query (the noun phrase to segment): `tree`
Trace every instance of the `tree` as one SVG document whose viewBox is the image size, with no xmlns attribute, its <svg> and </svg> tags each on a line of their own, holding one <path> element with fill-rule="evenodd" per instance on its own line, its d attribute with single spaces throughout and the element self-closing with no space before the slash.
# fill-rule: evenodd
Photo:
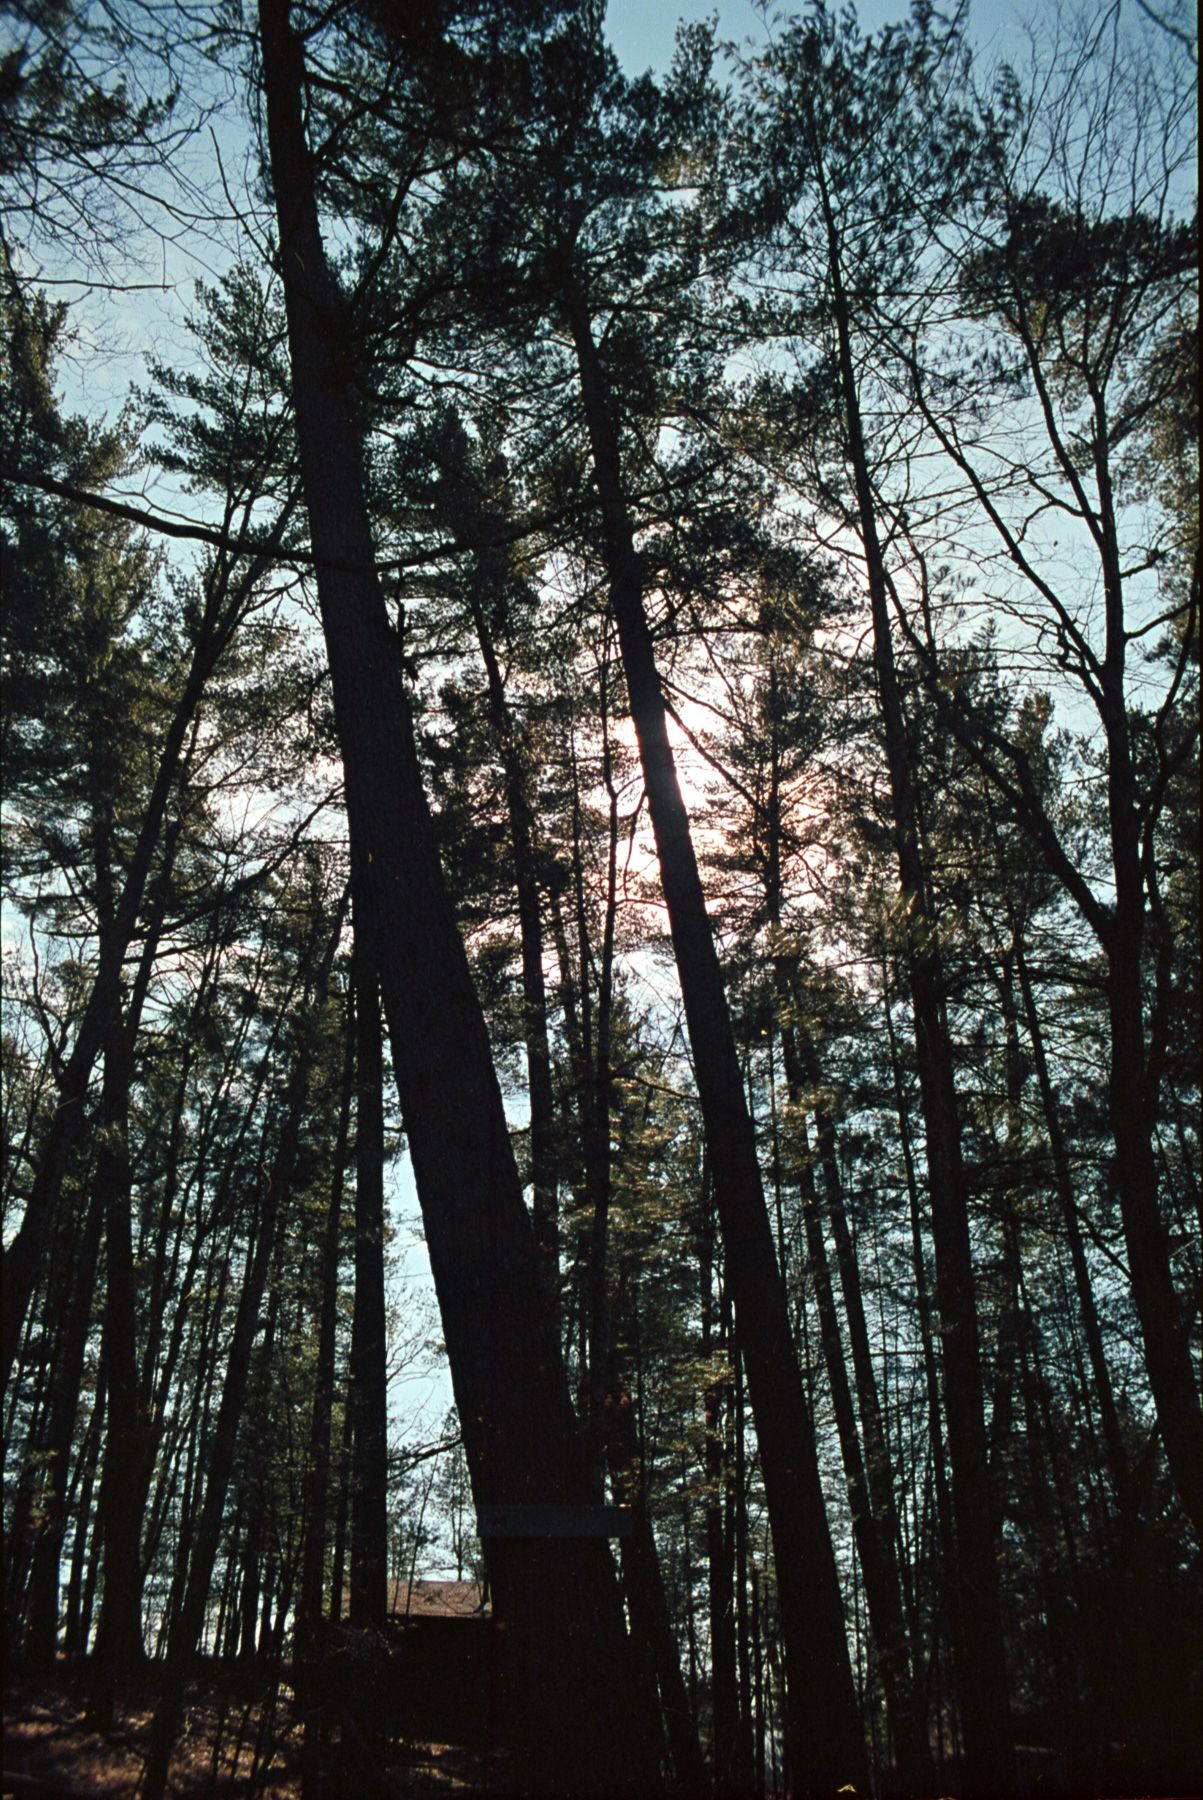
<svg viewBox="0 0 1203 1800">
<path fill-rule="evenodd" d="M 980 1341 L 964 1162 L 940 943 L 941 920 L 933 909 L 920 838 L 919 803 L 891 625 L 891 593 L 873 454 L 864 426 L 855 337 L 860 294 L 900 284 L 902 267 L 917 254 L 910 220 L 948 199 L 939 188 L 957 183 L 955 110 L 951 129 L 942 103 L 962 55 L 956 31 L 917 17 L 912 30 L 887 30 L 877 45 L 860 41 L 851 15 L 838 21 L 817 7 L 805 24 L 795 25 L 763 60 L 765 96 L 777 154 L 769 204 L 779 214 L 784 266 L 815 237 L 820 247 L 816 286 L 798 297 L 797 322 L 818 325 L 818 351 L 834 378 L 839 396 L 835 444 L 852 492 L 842 508 L 862 547 L 872 621 L 874 663 L 893 806 L 893 833 L 901 883 L 897 909 L 912 1000 L 922 1090 L 926 1160 L 937 1257 L 937 1282 L 963 1634 L 959 1699 L 968 1791 L 989 1792 L 1014 1780 L 1005 1659 L 986 1443 Z M 911 182 L 901 212 L 899 183 Z"/>
<path fill-rule="evenodd" d="M 1147 348 L 1178 343 L 1196 264 L 1195 232 L 1174 215 L 1175 174 L 1189 138 L 1182 67 L 1124 39 L 1115 8 L 1098 36 L 1072 26 L 1052 55 L 1039 106 L 1019 101 L 979 231 L 997 233 L 998 249 L 965 248 L 958 270 L 970 318 L 988 324 L 997 380 L 1030 394 L 1033 406 L 1022 466 L 1097 572 L 1102 600 L 1097 617 L 1055 567 L 1056 544 L 1041 530 L 1032 539 L 1011 468 L 1001 475 L 992 445 L 947 402 L 946 376 L 905 332 L 896 332 L 925 422 L 967 486 L 967 498 L 987 521 L 1016 590 L 1030 594 L 1060 646 L 1061 663 L 1093 711 L 1101 746 L 1100 811 L 1108 846 L 1107 898 L 1049 818 L 1022 749 L 994 738 L 954 696 L 944 716 L 970 745 L 1096 936 L 1107 962 L 1112 1126 L 1127 1252 L 1157 1417 L 1179 1494 L 1197 1533 L 1203 1528 L 1203 1414 L 1170 1264 L 1153 1139 L 1177 959 L 1174 924 L 1160 897 L 1161 822 L 1176 782 L 1195 753 L 1197 733 L 1178 712 L 1196 657 L 1198 564 L 1187 574 L 1174 510 L 1131 524 L 1125 510 L 1131 453 L 1179 403 L 1185 370 L 1174 354 Z M 1157 700 L 1146 706 L 1132 699 L 1131 646 L 1169 625 Z M 1105 128 L 1104 144 L 1076 134 L 1083 118 Z M 1145 591 L 1160 565 L 1168 571 L 1162 599 Z"/>
<path fill-rule="evenodd" d="M 312 164 L 302 122 L 303 61 L 286 4 L 265 0 L 260 17 L 272 180 L 278 216 L 300 456 L 345 774 L 357 913 L 364 923 L 366 955 L 378 971 L 477 1503 L 583 1499 L 571 1413 L 548 1308 L 538 1289 L 533 1249 L 480 1010 L 443 884 L 412 738 L 409 706 L 385 617 L 363 487 L 361 447 L 333 326 L 343 315 L 320 238 Z M 617 1791 L 646 1791 L 655 1783 L 642 1745 L 623 1747 L 622 1722 L 630 1716 L 618 1599 L 604 1545 L 586 1540 L 545 1546 L 535 1539 L 486 1540 L 496 1605 L 510 1627 L 508 1646 L 525 1780 L 546 1791 L 585 1792 L 605 1765 Z"/>
<path fill-rule="evenodd" d="M 1022 77 L 969 58 L 967 24 L 926 10 L 874 37 L 812 5 L 742 58 L 690 28 L 665 79 L 621 77 L 591 0 L 463 0 L 422 10 L 264 0 L 258 23 L 24 7 L 0 99 L 0 150 L 19 141 L 1 364 L 0 543 L 4 581 L 4 1224 L 18 1274 L 5 1411 L 5 1642 L 22 1676 L 116 1724 L 145 1682 L 161 1689 L 145 1789 L 164 1790 L 183 1704 L 212 1722 L 211 1779 L 262 1781 L 287 1732 L 304 1733 L 302 1786 L 388 1785 L 395 1733 L 381 1691 L 389 1578 L 479 1572 L 500 1622 L 517 1786 L 541 1792 L 826 1792 L 862 1775 L 884 1794 L 1001 1788 L 1003 1697 L 1021 1749 L 1016 1781 L 1083 1791 L 1182 1791 L 1200 1760 L 1189 1683 L 1203 1640 L 1197 1554 L 1148 1316 L 1114 1097 L 1119 990 L 1139 992 L 1142 1066 L 1131 1112 L 1153 1157 L 1170 1348 L 1193 1381 L 1197 1319 L 1183 1301 L 1197 1257 L 1197 551 L 1193 309 L 1182 209 L 1179 13 L 1105 12 L 1033 50 Z M 90 376 L 94 339 L 36 293 L 34 259 L 120 285 L 144 241 L 121 242 L 128 201 L 181 199 L 199 164 L 162 160 L 178 114 L 142 114 L 203 43 L 193 116 L 223 95 L 248 123 L 246 184 L 223 139 L 215 205 L 175 210 L 178 246 L 230 262 L 196 291 L 187 343 L 108 424 L 75 419 L 56 392 L 68 355 Z M 443 1316 L 388 1303 L 385 1159 L 405 1137 Z M 441 1357 L 450 1352 L 455 1414 L 399 1419 L 398 1365 Z M 596 1532 L 605 1500 L 628 1508 L 617 1574 L 600 1537 L 510 1537 L 507 1526 Z M 1136 818 L 1140 936 L 1122 938 L 1119 869 Z M 52 198 L 76 150 L 66 131 L 109 160 Z M 365 1670 L 340 1721 L 329 1685 L 349 1657 Z M 130 300 L 150 326 L 172 301 Z"/>
</svg>

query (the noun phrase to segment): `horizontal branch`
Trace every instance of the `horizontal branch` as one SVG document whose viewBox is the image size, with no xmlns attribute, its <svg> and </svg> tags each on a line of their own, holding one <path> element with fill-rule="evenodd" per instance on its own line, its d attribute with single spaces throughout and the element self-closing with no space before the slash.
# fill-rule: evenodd
<svg viewBox="0 0 1203 1800">
<path fill-rule="evenodd" d="M 45 475 L 0 465 L 0 475 L 15 484 L 34 488 L 173 539 L 208 544 L 235 556 L 256 556 L 272 549 L 266 535 L 232 534 L 196 521 L 182 521 Z M 406 556 L 376 559 L 373 566 L 378 573 L 393 572 L 429 567 L 455 555 L 508 546 L 562 521 L 562 515 L 528 519 L 482 539 L 444 539 L 426 550 Z M 367 572 L 357 563 L 318 557 L 311 551 L 295 549 L 273 551 L 279 562 L 356 573 Z"/>
</svg>

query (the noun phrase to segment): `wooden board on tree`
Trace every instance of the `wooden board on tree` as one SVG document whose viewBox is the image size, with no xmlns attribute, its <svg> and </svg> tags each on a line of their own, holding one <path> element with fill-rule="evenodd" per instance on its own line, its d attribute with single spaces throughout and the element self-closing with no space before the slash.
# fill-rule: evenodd
<svg viewBox="0 0 1203 1800">
<path fill-rule="evenodd" d="M 481 1538 L 623 1538 L 630 1535 L 633 1528 L 632 1508 L 620 1506 L 583 1506 L 544 1504 L 499 1504 L 482 1505 L 478 1514 L 478 1527 Z"/>
</svg>

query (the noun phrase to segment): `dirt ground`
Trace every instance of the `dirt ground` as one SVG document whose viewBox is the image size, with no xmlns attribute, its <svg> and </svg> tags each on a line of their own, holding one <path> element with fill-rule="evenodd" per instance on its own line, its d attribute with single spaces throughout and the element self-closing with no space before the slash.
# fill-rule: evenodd
<svg viewBox="0 0 1203 1800">
<path fill-rule="evenodd" d="M 111 1732 L 102 1734 L 85 1728 L 86 1676 L 66 1670 L 53 1680 L 13 1681 L 5 1692 L 2 1792 L 40 1800 L 135 1800 L 156 1699 L 153 1685 L 125 1696 Z M 177 1800 L 252 1800 L 300 1800 L 301 1734 L 289 1688 L 282 1686 L 273 1707 L 239 1683 L 205 1680 L 192 1686 L 172 1764 L 170 1788 Z M 389 1789 L 401 1800 L 447 1800 L 451 1795 L 502 1794 L 506 1786 L 499 1761 L 446 1745 L 392 1745 L 387 1770 Z"/>
</svg>

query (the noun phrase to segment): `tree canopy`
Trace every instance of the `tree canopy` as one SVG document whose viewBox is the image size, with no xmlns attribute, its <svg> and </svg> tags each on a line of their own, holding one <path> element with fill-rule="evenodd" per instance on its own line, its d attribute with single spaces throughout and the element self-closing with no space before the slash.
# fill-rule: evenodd
<svg viewBox="0 0 1203 1800">
<path fill-rule="evenodd" d="M 1065 9 L 988 42 L 971 7 L 911 9 L 869 31 L 851 7 L 810 0 L 726 44 L 716 23 L 681 25 L 668 69 L 631 72 L 613 51 L 601 0 L 268 0 L 210 10 L 34 1 L 6 6 L 0 73 L 0 582 L 3 635 L 5 1625 L 19 1771 L 71 1787 L 99 1732 L 147 1800 L 184 1775 L 212 1794 L 410 1792 L 420 1742 L 444 1784 L 542 1795 L 1181 1794 L 1203 1775 L 1203 1416 L 1200 1371 L 1197 242 L 1193 26 L 1177 2 Z M 61 1724 L 47 1741 L 29 1723 L 50 1693 Z"/>
</svg>

